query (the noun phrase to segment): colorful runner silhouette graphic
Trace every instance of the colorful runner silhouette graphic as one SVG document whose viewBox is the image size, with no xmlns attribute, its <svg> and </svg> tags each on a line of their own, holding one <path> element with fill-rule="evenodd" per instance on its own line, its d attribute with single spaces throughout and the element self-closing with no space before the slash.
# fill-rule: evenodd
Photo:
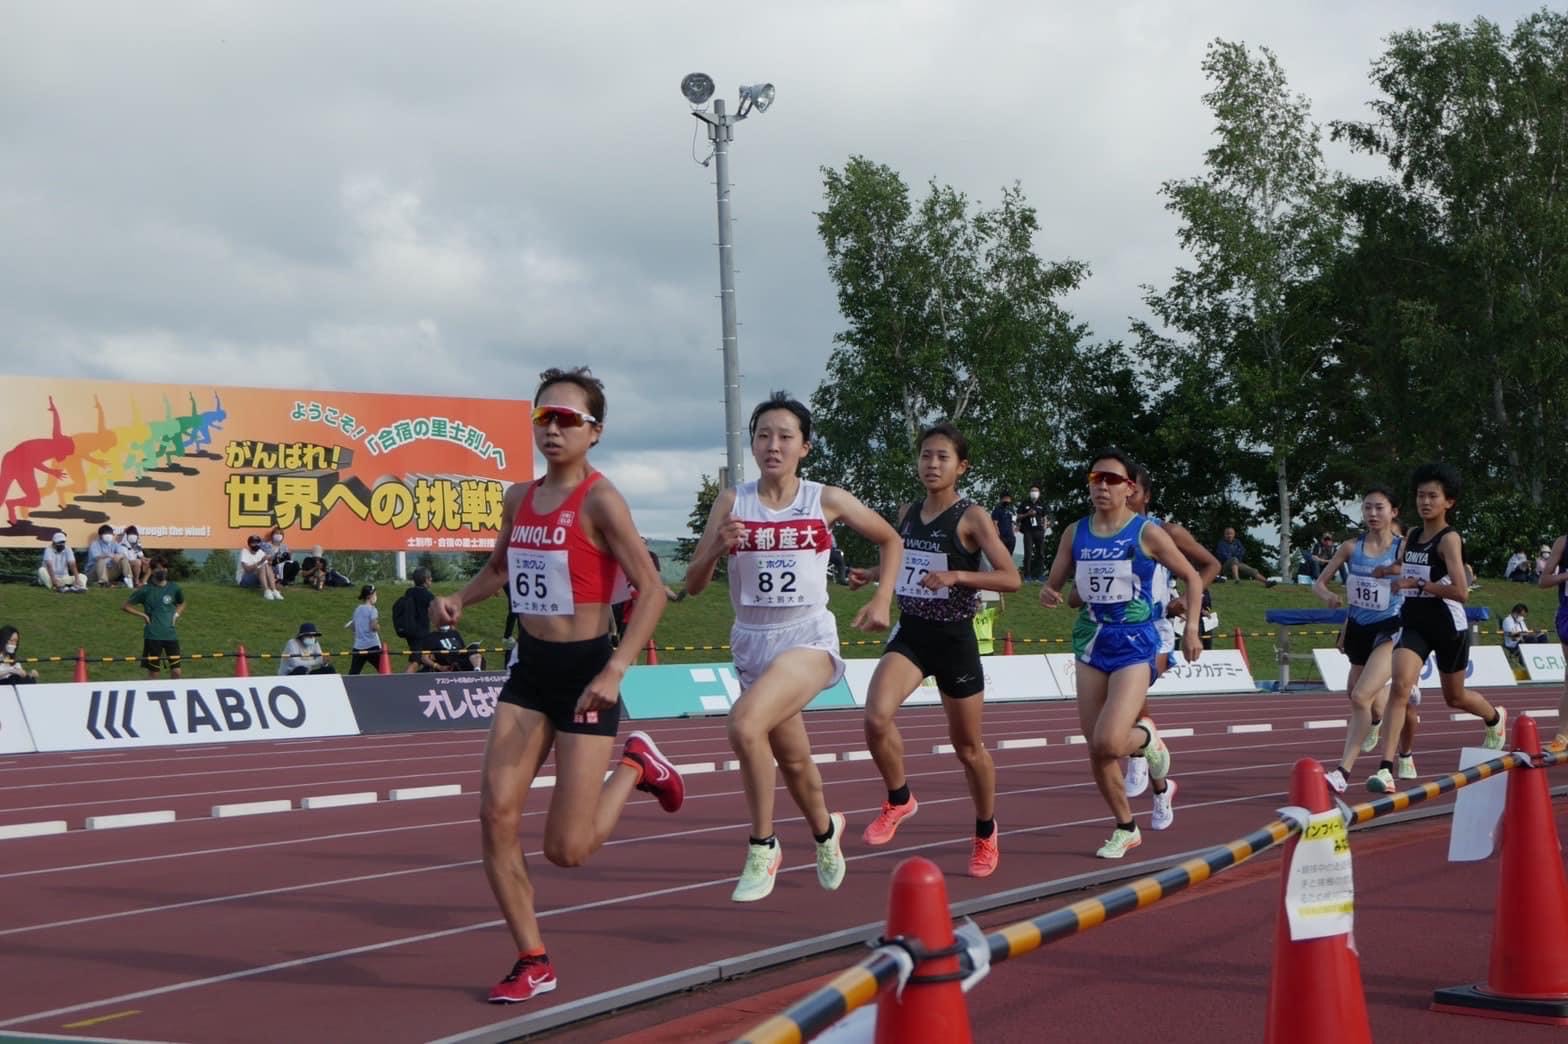
<svg viewBox="0 0 1568 1044">
<path fill-rule="evenodd" d="M 74 451 L 74 440 L 62 432 L 60 414 L 51 395 L 48 400 L 48 408 L 53 417 L 51 437 L 23 440 L 0 457 L 0 496 L 4 497 L 9 525 L 18 526 L 19 514 L 23 517 L 42 503 L 36 472 L 43 472 L 59 480 L 67 477 L 66 472 L 49 465 L 49 461 L 66 459 Z M 20 496 L 10 497 L 13 485 L 19 492 Z"/>
<path fill-rule="evenodd" d="M 106 426 L 104 410 L 99 399 L 95 395 L 94 402 L 97 418 L 97 431 L 73 434 L 71 438 L 74 444 L 73 453 L 62 459 L 56 459 L 54 463 L 64 472 L 64 477 L 51 479 L 40 491 L 40 497 L 55 496 L 59 507 L 64 508 L 68 499 L 78 499 L 96 487 L 88 485 L 86 470 L 90 466 L 96 474 L 98 488 L 103 485 L 108 470 L 112 467 L 110 451 L 117 443 L 117 435 Z"/>
</svg>

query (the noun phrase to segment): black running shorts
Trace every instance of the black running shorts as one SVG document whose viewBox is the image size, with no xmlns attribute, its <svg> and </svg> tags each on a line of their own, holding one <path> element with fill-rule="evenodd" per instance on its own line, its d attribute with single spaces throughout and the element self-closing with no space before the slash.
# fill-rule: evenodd
<svg viewBox="0 0 1568 1044">
<path fill-rule="evenodd" d="M 1365 666 L 1374 650 L 1383 643 L 1395 640 L 1400 630 L 1400 621 L 1398 615 L 1370 624 L 1359 624 L 1352 620 L 1347 623 L 1344 636 L 1344 652 L 1350 663 L 1355 666 Z"/>
<path fill-rule="evenodd" d="M 576 715 L 576 707 L 585 688 L 606 665 L 613 652 L 608 635 L 586 641 L 566 642 L 549 642 L 536 639 L 523 630 L 519 636 L 509 676 L 498 698 L 499 702 L 512 704 L 544 715 L 559 733 L 616 736 L 621 714 L 621 704 L 583 716 Z"/>
<path fill-rule="evenodd" d="M 901 615 L 896 628 L 886 644 L 885 653 L 898 653 L 916 665 L 924 676 L 933 678 L 941 694 L 949 698 L 962 699 L 983 692 L 985 685 L 984 670 L 972 621 L 942 622 L 929 621 L 906 613 Z"/>
<path fill-rule="evenodd" d="M 1440 616 L 1412 618 L 1408 612 L 1403 619 L 1398 641 L 1398 648 L 1411 650 L 1419 655 L 1424 662 L 1429 655 L 1433 655 L 1437 672 L 1444 675 L 1467 672 L 1469 660 L 1470 634 L 1468 628 L 1457 631 L 1445 612 Z"/>
</svg>

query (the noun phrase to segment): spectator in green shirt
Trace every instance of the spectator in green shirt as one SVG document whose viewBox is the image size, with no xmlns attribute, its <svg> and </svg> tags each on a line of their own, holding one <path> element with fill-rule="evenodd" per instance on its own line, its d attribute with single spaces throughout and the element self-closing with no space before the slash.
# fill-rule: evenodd
<svg viewBox="0 0 1568 1044">
<path fill-rule="evenodd" d="M 136 589 L 121 608 L 125 612 L 145 620 L 142 665 L 149 673 L 149 678 L 158 678 L 163 662 L 167 658 L 171 677 L 177 679 L 182 676 L 180 647 L 175 626 L 185 607 L 185 600 L 179 586 L 169 581 L 166 566 L 160 562 L 152 570 L 148 584 Z"/>
</svg>

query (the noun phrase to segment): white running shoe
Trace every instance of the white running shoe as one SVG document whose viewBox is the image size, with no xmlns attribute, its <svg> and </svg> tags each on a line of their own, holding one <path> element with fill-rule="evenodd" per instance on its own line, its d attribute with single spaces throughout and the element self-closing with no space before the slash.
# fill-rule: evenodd
<svg viewBox="0 0 1568 1044">
<path fill-rule="evenodd" d="M 1149 777 L 1148 758 L 1141 756 L 1133 756 L 1128 758 L 1124 782 L 1125 795 L 1129 798 L 1134 798 L 1140 796 L 1149 788 Z"/>
<path fill-rule="evenodd" d="M 756 845 L 748 843 L 747 857 L 741 874 L 732 895 L 732 902 L 752 902 L 766 898 L 772 891 L 776 882 L 776 876 L 782 862 L 782 846 L 775 837 L 773 846 Z"/>
<path fill-rule="evenodd" d="M 1396 775 L 1398 779 L 1411 780 L 1418 778 L 1416 766 L 1412 755 L 1398 755 L 1396 762 Z"/>
<path fill-rule="evenodd" d="M 1376 749 L 1380 740 L 1380 723 L 1374 723 L 1361 745 L 1361 749 L 1362 753 L 1369 753 Z"/>
<path fill-rule="evenodd" d="M 1333 792 L 1337 794 L 1342 794 L 1346 792 L 1348 788 L 1348 783 L 1339 767 L 1331 771 L 1325 774 L 1325 781 Z"/>
<path fill-rule="evenodd" d="M 842 852 L 842 845 L 844 833 L 847 828 L 847 820 L 844 814 L 835 812 L 830 814 L 830 821 L 833 831 L 832 835 L 828 840 L 818 843 L 816 847 L 816 860 L 819 883 L 825 890 L 836 890 L 844 879 L 846 867 Z"/>
<path fill-rule="evenodd" d="M 1166 789 L 1162 792 L 1154 792 L 1153 797 L 1153 811 L 1151 821 L 1151 829 L 1158 831 L 1164 830 L 1170 827 L 1174 820 L 1173 800 L 1177 790 L 1178 784 L 1173 780 L 1167 780 Z"/>
</svg>

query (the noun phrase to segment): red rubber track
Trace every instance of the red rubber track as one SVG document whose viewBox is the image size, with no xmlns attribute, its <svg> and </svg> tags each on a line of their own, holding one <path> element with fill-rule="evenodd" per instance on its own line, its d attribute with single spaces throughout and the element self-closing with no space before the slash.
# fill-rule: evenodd
<svg viewBox="0 0 1568 1044">
<path fill-rule="evenodd" d="M 816 883 L 811 838 L 781 787 L 776 822 L 786 855 L 777 890 L 763 903 L 739 906 L 727 899 L 743 858 L 747 819 L 736 772 L 691 775 L 685 809 L 670 817 L 645 795 L 634 796 L 612 841 L 585 867 L 569 871 L 547 864 L 536 850 L 550 789 L 531 793 L 522 826 L 547 940 L 562 985 L 557 991 L 521 1007 L 485 1005 L 483 993 L 511 964 L 512 950 L 477 861 L 477 781 L 482 733 L 406 735 L 110 754 L 9 756 L 0 760 L 0 824 L 65 818 L 68 834 L 0 841 L 0 970 L 0 1029 L 160 1041 L 427 1040 L 452 1035 L 687 968 L 878 920 L 885 909 L 888 871 L 912 851 L 937 860 L 955 901 L 1105 868 L 1092 854 L 1108 832 L 1108 817 L 1088 778 L 1071 703 L 988 706 L 987 740 L 1046 736 L 1048 748 L 997 751 L 1002 867 L 984 882 L 965 877 L 974 817 L 956 760 L 929 751 L 948 737 L 938 709 L 910 709 L 901 714 L 910 782 L 923 807 L 885 848 L 867 849 L 859 837 L 885 793 L 867 760 L 822 765 L 830 807 L 848 813 L 848 877 L 840 891 L 825 894 Z M 1305 720 L 1345 717 L 1342 695 L 1292 695 L 1159 700 L 1153 709 L 1162 728 L 1195 728 L 1196 736 L 1172 739 L 1173 777 L 1181 782 L 1175 827 L 1164 833 L 1146 831 L 1136 859 L 1155 859 L 1234 838 L 1273 816 L 1292 763 L 1300 756 L 1337 757 L 1342 729 L 1304 730 Z M 465 785 L 458 797 L 228 819 L 205 818 L 212 804 L 446 783 Z M 1450 722 L 1448 709 L 1429 694 L 1417 757 L 1425 777 L 1454 768 L 1458 748 L 1480 742 L 1478 721 Z M 644 723 L 677 764 L 731 758 L 720 719 Z M 858 711 L 812 714 L 813 750 L 840 753 L 864 748 Z M 176 823 L 106 831 L 79 830 L 86 815 L 167 808 L 182 816 Z M 1511 712 L 1556 708 L 1557 691 L 1517 689 L 1500 696 Z M 1272 723 L 1272 732 L 1227 735 L 1227 724 Z M 1148 797 L 1133 802 L 1146 823 Z"/>
</svg>

